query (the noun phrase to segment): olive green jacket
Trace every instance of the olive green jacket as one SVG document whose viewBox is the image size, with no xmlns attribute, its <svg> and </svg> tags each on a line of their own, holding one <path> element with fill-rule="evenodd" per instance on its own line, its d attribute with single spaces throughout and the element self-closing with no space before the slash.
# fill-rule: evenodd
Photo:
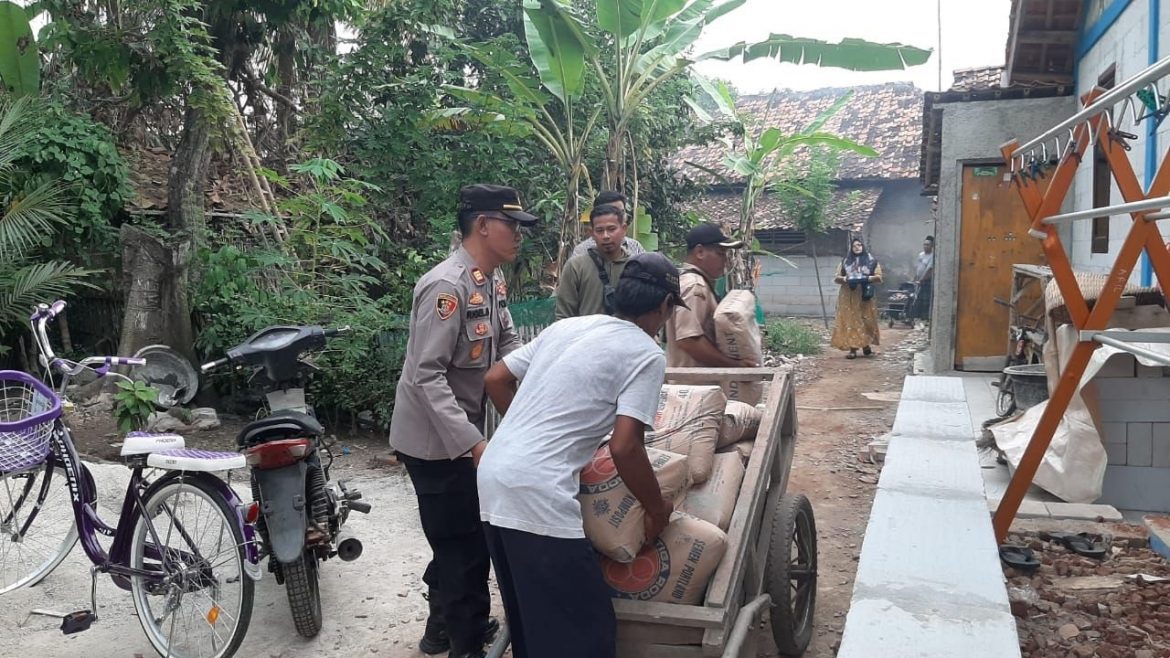
<svg viewBox="0 0 1170 658">
<path fill-rule="evenodd" d="M 558 282 L 556 297 L 555 319 L 560 320 L 564 318 L 595 314 L 605 314 L 604 289 L 597 267 L 588 252 L 571 258 L 566 262 Z M 629 258 L 623 248 L 623 253 L 614 261 L 604 261 L 611 285 L 616 288 L 619 279 Z"/>
</svg>

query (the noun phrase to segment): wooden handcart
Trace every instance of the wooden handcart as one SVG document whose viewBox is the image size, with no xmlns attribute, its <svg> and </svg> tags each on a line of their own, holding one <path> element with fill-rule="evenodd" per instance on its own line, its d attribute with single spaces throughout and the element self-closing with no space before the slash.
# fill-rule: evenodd
<svg viewBox="0 0 1170 658">
<path fill-rule="evenodd" d="M 804 495 L 785 493 L 794 453 L 797 423 L 793 378 L 787 369 L 667 369 L 666 383 L 689 385 L 716 385 L 731 381 L 767 381 L 765 411 L 748 463 L 727 535 L 727 550 L 710 582 L 702 606 L 614 599 L 618 624 L 618 658 L 696 658 L 703 657 L 746 658 L 758 655 L 762 620 L 769 619 L 772 634 L 782 656 L 800 656 L 807 647 L 812 637 L 817 577 L 816 529 L 812 507 Z M 488 653 L 489 658 L 502 656 L 509 642 L 504 631 Z"/>
</svg>

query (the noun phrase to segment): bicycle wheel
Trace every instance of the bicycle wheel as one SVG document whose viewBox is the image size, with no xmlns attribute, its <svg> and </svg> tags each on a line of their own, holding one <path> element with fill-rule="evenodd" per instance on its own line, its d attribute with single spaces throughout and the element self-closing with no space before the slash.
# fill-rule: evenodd
<svg viewBox="0 0 1170 658">
<path fill-rule="evenodd" d="M 69 553 L 79 539 L 67 481 L 64 469 L 46 462 L 30 470 L 0 475 L 0 595 L 19 588 L 37 584 L 57 567 Z"/>
<path fill-rule="evenodd" d="M 143 496 L 145 509 L 137 516 L 131 547 L 131 566 L 136 569 L 157 572 L 157 577 L 139 575 L 131 578 L 132 599 L 142 626 L 150 642 L 159 654 L 175 658 L 226 658 L 235 654 L 247 631 L 253 607 L 254 581 L 244 572 L 244 539 L 235 513 L 212 485 L 200 477 L 165 478 L 154 483 Z"/>
</svg>

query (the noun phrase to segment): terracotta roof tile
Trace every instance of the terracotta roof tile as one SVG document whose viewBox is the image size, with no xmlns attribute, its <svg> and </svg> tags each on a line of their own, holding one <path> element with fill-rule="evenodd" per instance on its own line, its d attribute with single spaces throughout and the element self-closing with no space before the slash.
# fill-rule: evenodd
<svg viewBox="0 0 1170 658">
<path fill-rule="evenodd" d="M 854 190 L 838 189 L 834 195 L 835 212 L 829 227 L 854 231 L 862 227 L 873 212 L 882 193 L 881 187 L 865 187 Z M 729 230 L 736 230 L 739 226 L 739 213 L 742 197 L 742 193 L 730 191 L 710 191 L 701 195 L 694 203 L 694 210 Z M 776 198 L 766 193 L 758 199 L 755 211 L 756 231 L 794 229 L 795 225 L 785 216 Z"/>
<path fill-rule="evenodd" d="M 824 131 L 840 135 L 874 148 L 880 155 L 872 159 L 846 153 L 842 159 L 839 180 L 881 179 L 894 180 L 917 178 L 918 174 L 922 122 L 923 92 L 909 82 L 853 87 L 854 97 L 823 127 Z M 736 105 L 754 118 L 756 128 L 779 127 L 786 135 L 800 131 L 850 89 L 828 88 L 811 91 L 778 90 L 772 94 L 740 96 Z M 724 146 L 717 144 L 686 147 L 676 155 L 675 162 L 687 176 L 700 183 L 716 183 L 717 179 L 684 163 L 690 161 L 726 174 L 731 173 L 723 166 Z"/>
</svg>

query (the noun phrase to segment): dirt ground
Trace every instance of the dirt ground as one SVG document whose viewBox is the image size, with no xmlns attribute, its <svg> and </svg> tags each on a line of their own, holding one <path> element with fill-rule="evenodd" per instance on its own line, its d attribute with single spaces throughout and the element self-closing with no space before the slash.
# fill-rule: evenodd
<svg viewBox="0 0 1170 658">
<path fill-rule="evenodd" d="M 249 633 L 237 656 L 270 658 L 327 657 L 374 655 L 398 658 L 421 656 L 415 647 L 422 631 L 426 608 L 420 578 L 430 554 L 418 523 L 416 501 L 403 468 L 386 464 L 386 439 L 373 433 L 339 436 L 334 478 L 351 479 L 375 508 L 370 516 L 351 515 L 350 528 L 365 541 L 366 552 L 354 563 L 327 562 L 321 569 L 325 627 L 317 639 L 305 641 L 294 634 L 284 592 L 269 575 L 257 584 L 255 609 Z M 883 329 L 883 344 L 875 357 L 848 361 L 838 351 L 803 360 L 798 364 L 797 399 L 800 426 L 789 490 L 809 496 L 815 510 L 819 541 L 819 580 L 815 635 L 807 657 L 827 658 L 836 654 L 851 596 L 857 561 L 879 469 L 858 457 L 869 441 L 891 430 L 903 378 L 909 373 L 913 352 L 923 346 L 923 332 Z M 83 634 L 62 636 L 52 618 L 27 616 L 34 607 L 68 611 L 88 607 L 89 565 L 77 548 L 42 585 L 0 597 L 0 644 L 21 647 L 24 655 L 52 658 L 85 655 L 89 658 L 129 658 L 154 655 L 138 625 L 129 597 L 99 575 L 99 622 Z M 102 412 L 80 408 L 72 421 L 78 446 L 90 462 L 102 494 L 98 504 L 104 517 L 114 517 L 126 482 L 126 470 L 116 463 L 118 446 L 113 424 Z M 224 416 L 222 428 L 188 435 L 188 445 L 206 449 L 231 450 L 243 419 Z M 232 482 L 243 495 L 244 483 L 236 476 Z"/>
</svg>

